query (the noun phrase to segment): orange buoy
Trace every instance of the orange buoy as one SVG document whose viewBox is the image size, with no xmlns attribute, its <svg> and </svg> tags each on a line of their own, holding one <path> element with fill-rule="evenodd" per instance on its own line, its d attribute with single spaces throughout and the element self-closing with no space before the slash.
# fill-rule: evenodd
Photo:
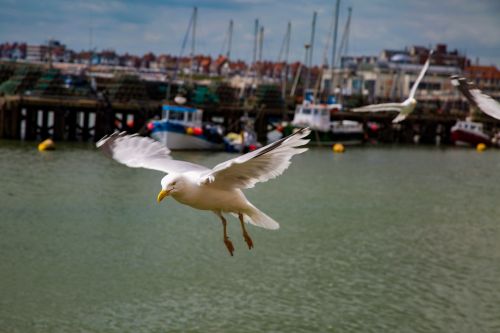
<svg viewBox="0 0 500 333">
<path fill-rule="evenodd" d="M 476 149 L 478 152 L 482 152 L 486 150 L 487 147 L 486 144 L 482 143 L 478 143 L 480 144 L 477 144 Z"/>
<path fill-rule="evenodd" d="M 45 140 L 40 143 L 39 142 L 38 149 L 39 151 L 54 150 L 55 150 L 55 144 L 53 140 L 49 138 Z"/>
<path fill-rule="evenodd" d="M 343 153 L 345 152 L 345 148 L 343 144 L 339 143 L 337 143 L 333 145 L 332 149 L 334 153 Z"/>
</svg>

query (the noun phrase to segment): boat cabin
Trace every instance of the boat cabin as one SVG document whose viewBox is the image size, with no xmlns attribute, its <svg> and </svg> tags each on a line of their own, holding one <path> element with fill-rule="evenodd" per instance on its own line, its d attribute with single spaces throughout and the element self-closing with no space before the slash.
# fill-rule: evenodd
<svg viewBox="0 0 500 333">
<path fill-rule="evenodd" d="M 457 121 L 457 122 L 454 127 L 455 129 L 459 129 L 471 132 L 478 132 L 483 133 L 483 125 L 482 123 L 467 121 Z"/>
<path fill-rule="evenodd" d="M 173 105 L 163 105 L 162 112 L 162 119 L 172 123 L 193 127 L 202 127 L 202 121 L 203 111 L 198 109 L 183 106 Z"/>
<path fill-rule="evenodd" d="M 310 127 L 311 129 L 325 132 L 330 131 L 331 124 L 330 118 L 330 114 L 331 110 L 338 109 L 341 107 L 339 104 L 319 104 L 311 103 L 308 101 L 306 101 L 302 104 L 297 106 L 295 111 L 294 118 L 292 122 L 292 126 L 303 127 Z"/>
</svg>

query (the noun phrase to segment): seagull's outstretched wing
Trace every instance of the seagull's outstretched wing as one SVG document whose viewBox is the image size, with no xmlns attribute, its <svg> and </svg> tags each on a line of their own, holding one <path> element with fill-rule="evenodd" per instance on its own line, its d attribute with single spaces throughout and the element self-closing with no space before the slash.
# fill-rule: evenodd
<svg viewBox="0 0 500 333">
<path fill-rule="evenodd" d="M 430 60 L 433 53 L 433 50 L 431 50 L 429 54 L 428 58 L 425 63 L 419 74 L 419 75 L 417 79 L 414 83 L 412 87 L 409 95 L 409 99 L 414 98 L 416 91 L 420 82 L 424 76 L 430 64 Z"/>
<path fill-rule="evenodd" d="M 491 97 L 487 95 L 482 93 L 479 89 L 471 89 L 470 92 L 476 103 L 479 109 L 493 118 L 500 119 L 500 103 L 499 103 Z"/>
<path fill-rule="evenodd" d="M 473 85 L 468 83 L 465 78 L 456 76 L 452 76 L 451 79 L 452 84 L 458 88 L 462 94 L 469 102 L 471 104 L 477 107 L 485 113 L 494 118 L 500 119 L 500 103 L 499 103 L 489 96 L 483 93 L 477 88 Z"/>
<path fill-rule="evenodd" d="M 281 175 L 288 167 L 292 156 L 306 151 L 308 148 L 297 148 L 309 142 L 309 140 L 304 139 L 310 132 L 310 128 L 304 128 L 299 130 L 295 133 L 259 149 L 238 157 L 219 164 L 207 173 L 202 175 L 201 180 L 202 183 L 210 183 L 214 186 L 221 188 L 251 188 L 258 182 L 263 182 Z"/>
<path fill-rule="evenodd" d="M 408 115 L 406 114 L 401 113 L 397 115 L 392 121 L 393 124 L 398 123 L 406 119 Z"/>
<path fill-rule="evenodd" d="M 101 139 L 96 146 L 102 150 L 104 154 L 127 166 L 135 168 L 143 168 L 161 171 L 167 173 L 181 173 L 191 171 L 205 172 L 209 169 L 199 165 L 182 161 L 173 160 L 170 154 L 170 150 L 160 143 L 150 138 L 136 135 L 128 135 L 124 132 L 120 133 L 116 132 Z"/>
<path fill-rule="evenodd" d="M 399 103 L 383 103 L 381 104 L 374 104 L 352 109 L 353 112 L 375 112 L 392 111 L 396 111 L 400 112 L 403 106 Z"/>
</svg>

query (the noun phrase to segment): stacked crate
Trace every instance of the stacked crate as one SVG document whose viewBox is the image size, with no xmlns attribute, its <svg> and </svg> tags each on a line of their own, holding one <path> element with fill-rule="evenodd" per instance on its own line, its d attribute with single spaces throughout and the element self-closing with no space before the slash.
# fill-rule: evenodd
<svg viewBox="0 0 500 333">
<path fill-rule="evenodd" d="M 283 101 L 281 93 L 280 87 L 276 85 L 262 84 L 257 87 L 256 96 L 258 105 L 265 105 L 269 109 L 277 109 L 283 107 Z"/>
<path fill-rule="evenodd" d="M 0 64 L 0 84 L 8 80 L 14 73 L 14 71 L 15 71 L 13 66 L 8 64 Z"/>
<path fill-rule="evenodd" d="M 108 84 L 107 89 L 109 93 L 109 97 L 113 100 L 126 102 L 132 100 L 147 100 L 148 96 L 146 88 L 144 84 L 137 76 L 131 75 L 121 75 L 114 80 Z"/>
<path fill-rule="evenodd" d="M 196 105 L 208 105 L 217 104 L 220 102 L 218 96 L 206 86 L 197 86 L 193 92 L 192 103 Z"/>
<path fill-rule="evenodd" d="M 67 96 L 71 94 L 71 90 L 64 86 L 64 81 L 61 74 L 60 70 L 52 68 L 43 72 L 33 89 L 33 95 L 38 96 Z"/>
<path fill-rule="evenodd" d="M 6 95 L 27 94 L 31 94 L 32 90 L 42 73 L 41 68 L 32 66 L 21 66 L 15 70 L 14 74 L 7 80 L 0 84 L 0 94 Z"/>
</svg>

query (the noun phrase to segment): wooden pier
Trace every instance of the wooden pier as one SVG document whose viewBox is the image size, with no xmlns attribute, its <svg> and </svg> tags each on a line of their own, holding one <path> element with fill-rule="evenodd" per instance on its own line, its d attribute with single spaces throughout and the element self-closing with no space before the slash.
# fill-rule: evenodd
<svg viewBox="0 0 500 333">
<path fill-rule="evenodd" d="M 57 140 L 80 141 L 95 140 L 116 130 L 123 131 L 137 132 L 143 127 L 146 121 L 158 113 L 159 107 L 158 103 L 145 102 L 129 103 L 114 102 L 111 106 L 103 100 L 83 98 L 52 97 L 16 96 L 0 97 L 0 138 L 31 140 L 38 140 L 51 137 Z"/>
</svg>

